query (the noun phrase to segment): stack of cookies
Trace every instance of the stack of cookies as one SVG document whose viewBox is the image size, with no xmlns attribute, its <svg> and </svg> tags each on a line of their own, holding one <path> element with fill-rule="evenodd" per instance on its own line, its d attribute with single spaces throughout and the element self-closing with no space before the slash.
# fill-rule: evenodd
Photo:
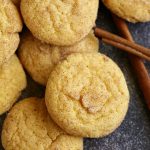
<svg viewBox="0 0 150 150">
<path fill-rule="evenodd" d="M 0 0 L 0 115 L 4 113 L 9 110 L 16 101 L 20 95 L 22 90 L 26 87 L 26 77 L 23 68 L 16 55 L 15 56 L 15 52 L 17 49 L 20 41 L 19 34 L 22 30 L 23 25 L 20 14 L 19 13 L 17 9 L 10 0 Z"/>
<path fill-rule="evenodd" d="M 26 86 L 26 77 L 22 67 L 17 57 L 14 53 L 18 47 L 18 54 L 21 63 L 33 79 L 40 84 L 46 87 L 45 98 L 42 99 L 34 97 L 30 97 L 19 102 L 9 112 L 4 122 L 2 133 L 2 144 L 5 150 L 83 150 L 83 137 L 88 138 L 95 138 L 107 136 L 115 130 L 121 124 L 124 119 L 128 109 L 129 99 L 129 94 L 126 82 L 122 72 L 115 62 L 106 56 L 98 52 L 99 48 L 99 43 L 92 29 L 95 25 L 99 3 L 99 0 L 25 0 L 21 0 L 21 5 L 19 0 L 13 0 L 14 4 L 9 0 L 0 0 L 0 28 L 1 32 L 0 49 L 0 111 L 1 114 L 9 110 L 16 101 L 22 91 Z M 121 0 L 118 4 L 116 0 L 103 0 L 104 4 L 112 11 L 123 18 L 132 22 L 146 21 L 150 20 L 149 9 L 144 1 L 135 0 L 139 9 L 145 7 L 147 11 L 142 12 L 145 17 L 136 14 L 136 18 L 129 7 L 128 13 L 124 12 L 127 2 Z M 23 20 L 26 26 L 21 36 L 21 41 L 18 34 L 22 29 L 22 20 Z M 140 14 L 141 9 L 133 12 Z M 20 12 L 23 19 L 20 16 Z"/>
</svg>

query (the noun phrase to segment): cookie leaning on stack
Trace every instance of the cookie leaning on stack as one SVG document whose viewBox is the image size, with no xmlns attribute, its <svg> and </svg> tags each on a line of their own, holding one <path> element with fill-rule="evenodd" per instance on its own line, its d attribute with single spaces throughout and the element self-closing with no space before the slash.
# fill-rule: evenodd
<svg viewBox="0 0 150 150">
<path fill-rule="evenodd" d="M 93 1 L 85 0 L 81 0 L 77 1 L 73 0 L 61 0 L 57 1 L 41 0 L 22 0 L 21 3 L 21 12 L 26 25 L 35 37 L 44 42 L 55 45 L 64 46 L 72 45 L 84 38 L 90 32 L 92 28 L 95 24 L 95 21 L 97 16 L 98 6 L 99 0 L 91 0 Z"/>
<path fill-rule="evenodd" d="M 15 52 L 18 46 L 19 42 L 19 36 L 18 32 L 21 32 L 23 24 L 22 26 L 22 23 L 21 18 L 16 7 L 14 5 L 10 0 L 0 0 L 0 66 L 10 58 Z"/>
<path fill-rule="evenodd" d="M 77 136 L 88 137 L 102 137 L 107 135 L 114 131 L 122 122 L 126 114 L 128 108 L 129 98 L 129 94 L 125 79 L 121 71 L 117 65 L 113 61 L 107 57 L 101 54 L 95 53 L 86 54 L 85 52 L 81 54 L 71 54 L 68 58 L 57 65 L 52 72 L 47 83 L 45 99 L 46 99 L 46 104 L 49 113 L 54 121 L 64 130 L 69 134 Z"/>
<path fill-rule="evenodd" d="M 99 43 L 97 38 L 94 35 L 92 31 L 84 39 L 77 43 L 71 46 L 56 46 L 44 43 L 33 37 L 31 33 L 28 31 L 24 33 L 21 38 L 21 42 L 19 48 L 19 57 L 23 65 L 27 70 L 33 79 L 39 83 L 43 85 L 46 85 L 50 73 L 56 64 L 60 61 L 64 59 L 69 55 L 72 53 L 83 52 L 88 52 L 86 53 L 94 52 L 98 52 L 99 47 Z"/>
<path fill-rule="evenodd" d="M 2 143 L 5 149 L 6 150 L 22 150 L 26 149 L 33 150 L 57 150 L 55 149 L 64 150 L 83 150 L 83 139 L 79 137 L 75 137 L 68 135 L 55 124 L 51 119 L 48 114 L 44 101 L 37 98 L 30 98 L 23 100 L 14 106 L 10 112 L 9 113 L 4 123 L 2 133 Z"/>
</svg>

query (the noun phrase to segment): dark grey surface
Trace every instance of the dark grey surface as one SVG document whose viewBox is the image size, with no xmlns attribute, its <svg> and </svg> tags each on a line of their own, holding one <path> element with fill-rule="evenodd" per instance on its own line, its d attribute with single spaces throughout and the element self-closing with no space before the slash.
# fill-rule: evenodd
<svg viewBox="0 0 150 150">
<path fill-rule="evenodd" d="M 103 44 L 101 46 L 101 52 L 112 58 L 121 68 L 125 75 L 128 85 L 131 97 L 130 102 L 129 109 L 126 117 L 124 121 L 120 127 L 112 134 L 104 138 L 96 139 L 85 139 L 84 142 L 84 150 L 150 150 L 150 114 L 145 105 L 143 96 L 137 84 L 134 73 L 132 72 L 132 68 L 130 65 L 129 61 L 128 61 L 126 53 L 125 53 L 110 46 Z M 130 29 L 136 42 L 137 42 L 145 46 L 150 47 L 150 23 L 142 23 L 138 24 L 129 24 Z M 107 11 L 103 8 L 99 8 L 101 9 L 101 11 L 98 16 L 97 25 L 98 26 L 108 30 L 114 33 L 117 33 L 117 29 L 115 27 L 113 23 L 110 15 L 108 11 Z M 23 92 L 23 94 L 20 99 L 21 99 L 25 97 L 35 96 L 42 97 L 44 94 L 44 87 L 40 86 L 37 84 L 28 76 L 28 85 L 27 89 Z M 3 115 L 0 119 L 0 123 L 2 124 L 5 117 L 5 115 Z M 146 65 L 150 73 L 150 63 L 146 63 Z"/>
</svg>

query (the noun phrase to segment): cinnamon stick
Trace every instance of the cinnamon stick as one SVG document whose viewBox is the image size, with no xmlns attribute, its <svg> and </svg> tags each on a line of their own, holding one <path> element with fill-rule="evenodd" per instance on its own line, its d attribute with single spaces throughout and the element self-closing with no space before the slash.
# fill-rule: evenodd
<svg viewBox="0 0 150 150">
<path fill-rule="evenodd" d="M 150 110 L 150 80 L 148 72 L 143 62 L 142 61 L 142 60 L 135 56 L 131 55 L 129 55 L 129 58 L 132 66 L 137 77 L 137 78 L 139 85 L 140 88 L 143 93 L 145 100 L 145 101 L 147 105 L 149 110 Z M 114 15 L 113 14 L 113 18 L 114 22 L 116 25 L 122 36 L 130 41 L 134 42 L 134 41 L 131 34 L 125 21 Z"/>
<path fill-rule="evenodd" d="M 140 45 L 135 43 L 132 41 L 132 42 L 124 38 L 118 36 L 102 29 L 101 28 L 97 28 L 96 26 L 95 31 L 95 35 L 99 37 L 100 37 L 114 41 L 118 43 L 122 43 L 121 44 L 132 48 L 148 56 L 150 56 L 150 49 L 148 48 L 146 48 Z"/>
<path fill-rule="evenodd" d="M 149 61 L 150 61 L 150 57 L 149 57 L 146 55 L 145 55 L 142 53 L 138 51 L 137 51 L 134 49 L 130 47 L 126 46 L 121 43 L 116 42 L 112 40 L 105 38 L 107 39 L 103 38 L 102 37 L 102 41 L 107 44 L 109 44 L 124 51 L 128 52 L 137 56 L 141 58 L 143 58 Z"/>
</svg>

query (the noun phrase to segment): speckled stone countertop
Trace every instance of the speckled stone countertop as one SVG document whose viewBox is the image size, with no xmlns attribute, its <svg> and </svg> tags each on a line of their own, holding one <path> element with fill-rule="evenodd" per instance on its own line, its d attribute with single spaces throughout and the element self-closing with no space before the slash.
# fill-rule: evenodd
<svg viewBox="0 0 150 150">
<path fill-rule="evenodd" d="M 150 113 L 146 107 L 143 96 L 139 88 L 133 73 L 132 68 L 129 61 L 127 57 L 127 54 L 110 46 L 103 44 L 102 43 L 100 47 L 100 51 L 113 59 L 121 68 L 125 75 L 128 85 L 130 93 L 131 98 L 130 101 L 129 109 L 126 117 L 124 121 L 118 129 L 112 134 L 106 137 L 98 139 L 85 139 L 84 142 L 84 150 L 150 150 Z M 129 24 L 130 31 L 131 31 L 135 41 L 138 43 L 147 47 L 150 47 L 150 23 L 139 23 L 137 24 Z M 97 26 L 105 29 L 111 32 L 116 33 L 117 33 L 117 30 L 114 25 L 112 21 L 111 16 L 107 10 L 102 6 L 101 7 L 98 16 L 97 22 Z M 26 90 L 25 90 L 20 98 L 21 99 L 25 97 L 35 96 L 42 97 L 44 94 L 44 87 L 41 86 L 37 84 L 28 76 L 28 86 Z M 0 117 L 0 124 L 2 125 L 5 115 L 4 115 Z M 150 65 L 149 61 L 146 65 L 146 66 L 149 72 L 150 72 Z M 0 150 L 4 150 L 1 146 Z"/>
</svg>

